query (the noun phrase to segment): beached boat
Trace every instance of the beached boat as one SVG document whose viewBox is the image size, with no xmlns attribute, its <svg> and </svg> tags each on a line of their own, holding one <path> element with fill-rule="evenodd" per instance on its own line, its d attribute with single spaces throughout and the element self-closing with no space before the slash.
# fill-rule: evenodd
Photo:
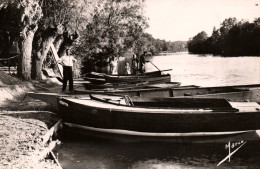
<svg viewBox="0 0 260 169">
<path fill-rule="evenodd" d="M 51 104 L 56 108 L 57 106 L 57 98 L 64 96 L 74 96 L 72 95 L 78 96 L 92 94 L 111 94 L 124 95 L 138 97 L 163 97 L 186 98 L 222 98 L 226 99 L 230 101 L 241 101 L 239 102 L 247 101 L 256 102 L 260 103 L 260 84 L 253 84 L 251 85 L 241 85 L 231 86 L 209 87 L 187 86 L 166 87 L 150 88 L 142 89 L 144 88 L 138 89 L 124 90 L 116 89 L 118 90 L 113 89 L 109 90 L 76 90 L 74 94 L 69 93 L 67 94 L 61 93 L 39 92 L 30 92 L 26 95 L 33 98 L 38 99 Z"/>
<path fill-rule="evenodd" d="M 259 104 L 250 102 L 230 102 L 224 99 L 204 98 L 158 98 L 130 97 L 126 96 L 92 95 L 92 98 L 88 95 L 74 95 L 55 93 L 34 93 L 30 92 L 28 96 L 44 101 L 50 104 L 59 112 L 65 123 L 65 125 L 76 129 L 76 131 L 97 136 L 125 141 L 163 141 L 186 142 L 225 142 L 235 140 L 259 140 L 260 136 L 259 124 Z M 126 106 L 127 103 L 133 106 Z M 132 125 L 136 122 L 136 126 Z"/>
<path fill-rule="evenodd" d="M 183 136 L 187 137 L 202 136 L 216 136 L 238 134 L 250 131 L 254 131 L 260 128 L 260 105 L 255 102 L 230 102 L 224 99 L 206 98 L 140 98 L 136 100 L 130 97 L 122 96 L 100 95 L 89 95 L 91 96 L 64 97 L 58 98 L 58 103 L 61 116 L 66 123 L 73 124 L 77 127 L 95 131 L 121 135 L 156 137 L 179 137 Z"/>
<path fill-rule="evenodd" d="M 122 89 L 100 90 L 76 90 L 76 93 L 81 94 L 100 93 L 115 94 L 132 96 L 145 97 L 166 97 L 195 98 L 222 98 L 227 99 L 231 101 L 249 101 L 260 102 L 260 84 L 254 84 L 250 85 L 243 85 L 227 86 L 209 87 L 187 86 L 179 86 L 171 87 L 163 85 L 163 86 L 156 88 L 150 88 Z"/>
</svg>

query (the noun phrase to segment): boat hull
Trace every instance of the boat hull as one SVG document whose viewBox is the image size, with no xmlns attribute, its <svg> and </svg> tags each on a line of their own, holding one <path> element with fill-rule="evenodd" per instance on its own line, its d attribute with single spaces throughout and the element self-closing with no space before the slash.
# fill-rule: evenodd
<svg viewBox="0 0 260 169">
<path fill-rule="evenodd" d="M 187 98 L 223 98 L 227 99 L 231 101 L 247 101 L 260 102 L 260 86 L 259 84 L 257 85 L 249 85 L 229 86 L 209 87 L 185 86 L 167 87 L 155 88 L 151 88 L 131 89 L 117 90 L 113 89 L 109 90 L 97 90 L 93 91 L 89 90 L 79 90 L 75 91 L 79 94 L 100 93 L 115 94 L 142 97 L 164 97 Z"/>
<path fill-rule="evenodd" d="M 115 89 L 123 90 L 130 89 L 147 88 L 161 88 L 161 86 L 176 87 L 181 85 L 181 83 L 179 82 L 160 83 L 159 84 L 155 83 L 154 83 L 145 82 L 143 83 L 110 83 L 100 84 L 86 83 L 84 84 L 85 88 L 85 89 L 90 90 L 96 89 L 109 90 L 117 90 Z"/>
<path fill-rule="evenodd" d="M 170 74 L 165 74 L 161 75 L 155 75 L 157 76 L 149 75 L 145 75 L 127 76 L 119 76 L 105 75 L 104 77 L 107 83 L 123 83 L 121 82 L 130 83 L 144 83 L 142 82 L 156 83 L 161 82 L 159 83 L 167 82 L 171 82 L 171 78 Z"/>
<path fill-rule="evenodd" d="M 114 129 L 150 133 L 202 133 L 227 132 L 225 131 L 233 132 L 240 131 L 255 130 L 260 128 L 260 112 L 239 112 L 227 111 L 193 110 L 184 111 L 180 110 L 179 112 L 167 110 L 164 111 L 156 109 L 139 109 L 129 108 L 125 109 L 120 107 L 118 108 L 110 108 L 98 107 L 95 101 L 87 100 L 88 104 L 87 105 L 75 102 L 76 100 L 63 98 L 59 100 L 59 107 L 61 115 L 65 122 L 72 123 L 84 126 L 106 129 Z"/>
<path fill-rule="evenodd" d="M 192 133 L 188 136 L 187 133 L 168 133 L 164 135 L 161 133 L 151 135 L 147 135 L 147 133 L 136 132 L 134 134 L 127 131 L 121 131 L 110 129 L 95 128 L 86 126 L 79 125 L 72 123 L 64 123 L 65 129 L 84 135 L 87 135 L 95 137 L 99 137 L 105 139 L 114 140 L 124 142 L 140 142 L 144 141 L 145 142 L 149 141 L 156 142 L 161 142 L 166 143 L 164 142 L 195 143 L 225 143 L 239 141 L 243 140 L 244 141 L 260 141 L 260 130 L 247 131 L 237 132 L 227 132 L 211 133 L 213 132 L 207 133 Z"/>
</svg>

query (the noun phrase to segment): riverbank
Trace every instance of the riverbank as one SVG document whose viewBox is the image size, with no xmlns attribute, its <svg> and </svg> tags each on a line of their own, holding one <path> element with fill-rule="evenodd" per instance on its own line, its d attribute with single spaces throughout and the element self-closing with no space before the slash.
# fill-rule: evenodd
<svg viewBox="0 0 260 169">
<path fill-rule="evenodd" d="M 51 150 L 59 143 L 59 140 L 55 139 L 55 130 L 59 127 L 58 123 L 60 119 L 58 115 L 51 112 L 52 109 L 46 103 L 32 99 L 28 97 L 25 97 L 27 92 L 32 91 L 46 90 L 47 89 L 56 91 L 59 86 L 54 83 L 50 83 L 46 81 L 40 83 L 38 82 L 25 82 L 12 76 L 6 74 L 0 71 L 0 93 L 1 97 L 0 102 L 0 145 L 1 158 L 0 163 L 2 168 L 55 168 L 62 168 L 55 161 L 55 157 L 51 159 L 46 158 L 50 154 L 54 155 Z"/>
</svg>

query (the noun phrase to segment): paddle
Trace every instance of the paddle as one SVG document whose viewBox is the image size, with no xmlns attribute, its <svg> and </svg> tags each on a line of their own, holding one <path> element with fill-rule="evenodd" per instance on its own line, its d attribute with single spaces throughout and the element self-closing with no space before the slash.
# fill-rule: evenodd
<svg viewBox="0 0 260 169">
<path fill-rule="evenodd" d="M 150 61 L 147 62 L 149 62 L 160 71 L 161 71 L 157 66 Z"/>
<path fill-rule="evenodd" d="M 149 62 L 161 72 L 166 71 L 171 71 L 172 69 L 161 70 L 154 64 L 150 61 Z"/>
</svg>

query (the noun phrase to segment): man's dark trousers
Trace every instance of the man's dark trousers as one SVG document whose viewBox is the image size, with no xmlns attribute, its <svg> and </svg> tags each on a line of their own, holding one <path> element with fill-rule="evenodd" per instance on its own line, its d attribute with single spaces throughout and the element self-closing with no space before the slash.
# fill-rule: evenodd
<svg viewBox="0 0 260 169">
<path fill-rule="evenodd" d="M 66 89 L 68 79 L 69 81 L 69 91 L 73 91 L 73 76 L 72 67 L 70 66 L 63 66 L 63 86 L 62 91 L 65 91 Z"/>
</svg>

